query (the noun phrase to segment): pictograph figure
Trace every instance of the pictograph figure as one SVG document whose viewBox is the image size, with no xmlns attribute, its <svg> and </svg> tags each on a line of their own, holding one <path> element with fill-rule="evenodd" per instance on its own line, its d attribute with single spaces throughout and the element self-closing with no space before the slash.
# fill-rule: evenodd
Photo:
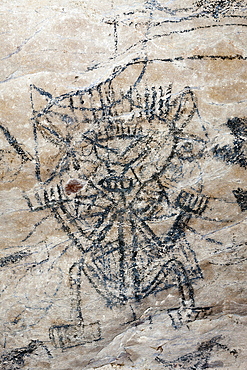
<svg viewBox="0 0 247 370">
<path fill-rule="evenodd" d="M 35 201 L 26 196 L 31 212 L 48 209 L 71 240 L 81 252 L 81 259 L 71 267 L 71 285 L 77 297 L 76 319 L 80 328 L 83 321 L 83 303 L 79 292 L 83 290 L 81 279 L 85 275 L 93 287 L 103 298 L 107 307 L 126 305 L 140 301 L 151 295 L 174 286 L 178 288 L 180 296 L 177 309 L 169 311 L 174 327 L 179 327 L 187 320 L 193 320 L 197 313 L 192 284 L 193 280 L 202 278 L 202 273 L 192 247 L 186 239 L 186 228 L 193 215 L 201 215 L 207 207 L 208 199 L 203 193 L 203 181 L 198 160 L 202 157 L 207 142 L 205 131 L 199 136 L 190 132 L 190 123 L 198 114 L 196 98 L 189 86 L 172 98 L 172 86 L 144 88 L 139 84 L 145 71 L 145 64 L 137 81 L 126 92 L 114 90 L 114 78 L 87 91 L 72 92 L 53 99 L 50 94 L 36 87 L 32 87 L 32 101 L 35 106 L 34 96 L 38 94 L 48 100 L 44 109 L 34 112 L 33 125 L 36 144 L 36 176 L 42 190 L 35 194 Z M 52 159 L 46 156 L 45 142 L 54 150 L 52 166 L 46 170 L 46 163 Z M 170 224 L 167 230 L 155 230 L 155 224 L 168 219 Z M 51 328 L 51 335 L 54 341 L 58 331 L 72 330 L 70 326 L 60 327 Z"/>
</svg>

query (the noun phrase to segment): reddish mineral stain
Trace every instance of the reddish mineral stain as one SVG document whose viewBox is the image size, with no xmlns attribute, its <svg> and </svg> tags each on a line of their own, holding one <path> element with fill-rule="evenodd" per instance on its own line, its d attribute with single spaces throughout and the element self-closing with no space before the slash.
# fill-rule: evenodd
<svg viewBox="0 0 247 370">
<path fill-rule="evenodd" d="M 76 193 L 80 190 L 81 190 L 83 186 L 81 182 L 79 180 L 75 179 L 71 179 L 65 186 L 65 190 L 66 194 L 71 195 L 69 194 Z"/>
</svg>

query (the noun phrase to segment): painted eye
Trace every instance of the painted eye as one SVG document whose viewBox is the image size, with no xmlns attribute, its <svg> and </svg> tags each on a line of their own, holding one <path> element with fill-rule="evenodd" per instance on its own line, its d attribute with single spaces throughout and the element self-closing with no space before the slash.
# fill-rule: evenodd
<svg viewBox="0 0 247 370">
<path fill-rule="evenodd" d="M 186 144 L 185 142 L 181 148 L 182 149 L 186 151 L 188 151 L 188 152 L 193 150 L 193 144 L 190 142 L 186 142 Z"/>
<path fill-rule="evenodd" d="M 86 143 L 82 143 L 81 148 L 81 154 L 86 157 L 90 155 L 91 154 L 93 150 L 93 146 L 90 144 Z"/>
<path fill-rule="evenodd" d="M 75 119 L 68 115 L 64 114 L 62 117 L 62 121 L 66 123 L 64 124 L 71 125 L 75 123 Z"/>
</svg>

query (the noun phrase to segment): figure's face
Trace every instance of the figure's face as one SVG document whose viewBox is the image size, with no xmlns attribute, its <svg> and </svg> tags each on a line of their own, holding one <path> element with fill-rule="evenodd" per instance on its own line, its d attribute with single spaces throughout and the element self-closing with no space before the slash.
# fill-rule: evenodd
<svg viewBox="0 0 247 370">
<path fill-rule="evenodd" d="M 98 159 L 100 161 L 111 166 L 118 165 L 124 167 L 129 164 L 137 161 L 138 159 L 143 157 L 143 153 L 145 146 L 150 141 L 150 137 L 146 134 L 142 132 L 141 127 L 136 125 L 130 126 L 125 126 L 123 121 L 118 120 L 118 121 L 113 123 L 111 122 L 107 123 L 100 128 L 100 130 L 95 131 L 94 138 L 94 147 L 96 156 Z"/>
<path fill-rule="evenodd" d="M 132 169 L 136 171 L 138 176 L 140 176 L 140 180 L 144 181 L 151 177 L 153 173 L 163 166 L 168 157 L 170 156 L 174 141 L 173 137 L 169 133 L 167 127 L 158 128 L 154 129 L 149 127 L 147 123 L 142 127 L 139 123 L 133 122 L 127 122 L 119 119 L 114 121 L 109 118 L 98 127 L 82 135 L 83 141 L 77 145 L 77 149 L 79 149 L 81 163 L 88 159 L 97 166 L 101 166 L 102 176 L 104 171 L 110 175 L 120 177 Z M 81 169 L 83 172 L 83 165 Z"/>
</svg>

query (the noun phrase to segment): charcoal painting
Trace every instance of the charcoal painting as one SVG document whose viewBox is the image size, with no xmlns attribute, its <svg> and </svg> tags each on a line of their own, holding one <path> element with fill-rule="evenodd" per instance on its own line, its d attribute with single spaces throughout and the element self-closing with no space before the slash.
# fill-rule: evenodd
<svg viewBox="0 0 247 370">
<path fill-rule="evenodd" d="M 247 165 L 246 58 L 246 1 L 152 1 L 118 2 L 85 5 L 83 1 L 65 2 L 64 8 L 28 8 L 32 33 L 23 37 L 16 49 L 5 53 L 2 58 L 3 65 L 11 69 L 19 61 L 20 67 L 3 77 L 3 106 L 0 124 L 1 232 L 0 274 L 1 278 L 0 361 L 2 369 L 86 369 L 116 367 L 143 369 L 199 369 L 214 368 L 241 369 L 244 357 L 244 324 L 247 304 L 245 296 L 247 181 L 246 176 Z M 20 17 L 24 9 L 16 9 L 16 17 Z"/>
</svg>

